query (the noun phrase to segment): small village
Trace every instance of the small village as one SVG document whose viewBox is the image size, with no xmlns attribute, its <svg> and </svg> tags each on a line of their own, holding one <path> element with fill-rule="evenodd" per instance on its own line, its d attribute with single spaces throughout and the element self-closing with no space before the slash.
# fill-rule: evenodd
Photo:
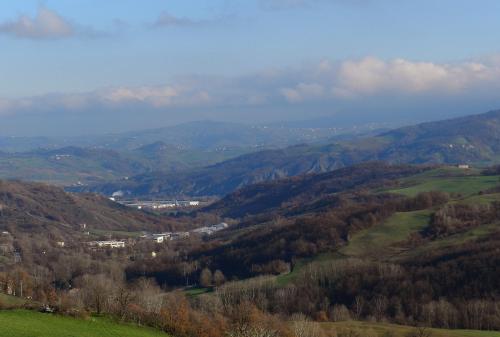
<svg viewBox="0 0 500 337">
<path fill-rule="evenodd" d="M 148 210 L 157 210 L 170 209 L 183 208 L 198 207 L 202 205 L 202 202 L 195 200 L 143 200 L 145 201 L 137 200 L 122 200 L 116 197 L 111 196 L 110 200 L 118 203 L 125 206 L 135 208 L 141 210 L 141 209 Z"/>
<path fill-rule="evenodd" d="M 226 223 L 223 222 L 218 224 L 209 226 L 200 227 L 190 231 L 182 232 L 174 232 L 152 233 L 146 233 L 140 236 L 137 240 L 147 240 L 152 241 L 156 243 L 163 243 L 167 241 L 171 241 L 184 239 L 188 238 L 192 235 L 204 236 L 208 236 L 212 235 L 217 232 L 229 227 L 230 226 Z M 125 248 L 127 241 L 123 240 L 104 240 L 102 241 L 92 241 L 85 243 L 90 247 L 94 249 L 105 248 Z M 64 242 L 58 242 L 59 247 L 64 247 Z"/>
</svg>

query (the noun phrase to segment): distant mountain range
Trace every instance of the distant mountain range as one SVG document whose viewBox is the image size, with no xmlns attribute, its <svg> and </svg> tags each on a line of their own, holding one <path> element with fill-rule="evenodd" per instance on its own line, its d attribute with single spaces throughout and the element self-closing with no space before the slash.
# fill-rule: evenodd
<svg viewBox="0 0 500 337">
<path fill-rule="evenodd" d="M 196 196 L 218 195 L 222 196 L 246 185 L 309 173 L 320 173 L 355 164 L 370 161 L 385 161 L 389 163 L 430 164 L 453 164 L 462 163 L 485 164 L 497 162 L 500 158 L 500 110 L 481 114 L 441 121 L 425 123 L 384 132 L 376 136 L 337 141 L 326 145 L 320 144 L 291 146 L 287 148 L 261 151 L 244 155 L 205 167 L 173 174 L 159 171 L 135 176 L 126 181 L 121 181 L 97 185 L 85 188 L 84 190 L 110 194 L 117 190 L 121 190 L 135 196 L 179 196 L 183 195 Z"/>
<path fill-rule="evenodd" d="M 47 182 L 66 186 L 94 184 L 110 181 L 127 179 L 127 177 L 156 171 L 167 172 L 180 172 L 215 164 L 240 155 L 268 149 L 276 149 L 299 143 L 322 143 L 337 139 L 343 139 L 374 132 L 375 124 L 348 128 L 330 127 L 331 123 L 324 123 L 322 127 L 311 127 L 289 126 L 285 124 L 259 125 L 247 125 L 206 121 L 188 123 L 170 127 L 126 133 L 97 136 L 77 137 L 66 139 L 38 137 L 0 137 L 0 179 L 17 179 Z"/>
<path fill-rule="evenodd" d="M 384 125 L 369 123 L 354 125 L 338 126 L 333 118 L 320 120 L 315 120 L 290 123 L 254 124 L 256 125 L 208 121 L 200 121 L 160 128 L 121 133 L 100 135 L 77 136 L 68 138 L 44 137 L 0 137 L 0 151 L 9 152 L 25 152 L 41 148 L 54 149 L 71 146 L 78 147 L 106 149 L 121 151 L 132 150 L 157 142 L 161 142 L 180 149 L 216 150 L 233 149 L 246 149 L 279 148 L 301 143 L 307 143 L 322 142 L 337 136 L 355 134 L 365 134 L 381 129 Z"/>
<path fill-rule="evenodd" d="M 98 148 L 86 148 L 70 146 L 56 149 L 39 149 L 26 152 L 18 152 L 14 153 L 0 152 L 0 179 L 16 179 L 48 182 L 54 184 L 67 186 L 102 182 L 111 180 L 124 179 L 131 176 L 159 170 L 170 172 L 186 170 L 219 162 L 246 152 L 241 149 L 213 150 L 206 150 L 196 149 L 188 150 L 169 145 L 162 142 L 157 142 L 133 150 L 121 151 Z"/>
</svg>

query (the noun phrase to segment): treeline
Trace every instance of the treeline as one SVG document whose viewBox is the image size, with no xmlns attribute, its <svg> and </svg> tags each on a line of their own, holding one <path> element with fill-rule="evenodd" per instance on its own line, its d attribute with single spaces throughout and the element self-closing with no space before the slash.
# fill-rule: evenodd
<svg viewBox="0 0 500 337">
<path fill-rule="evenodd" d="M 482 225 L 494 223 L 500 219 L 500 202 L 494 201 L 488 204 L 465 204 L 461 203 L 453 204 L 448 204 L 437 211 L 433 214 L 430 226 L 426 229 L 426 234 L 433 237 L 442 237 L 461 232 Z"/>
<path fill-rule="evenodd" d="M 309 258 L 322 253 L 335 251 L 348 242 L 353 234 L 360 230 L 374 226 L 386 220 L 396 212 L 419 210 L 444 205 L 449 199 L 449 195 L 441 192 L 425 192 L 411 198 L 407 198 L 393 194 L 376 194 L 360 191 L 355 193 L 343 194 L 335 197 L 333 201 L 319 212 L 314 212 L 299 216 L 286 218 L 278 215 L 272 216 L 264 222 L 250 227 L 241 235 L 227 242 L 214 240 L 193 245 L 182 260 L 179 256 L 165 256 L 146 266 L 139 261 L 128 266 L 127 273 L 129 280 L 143 276 L 156 278 L 159 284 L 167 284 L 171 286 L 187 285 L 198 280 L 202 269 L 206 267 L 213 271 L 220 270 L 228 280 L 241 279 L 260 275 L 285 273 L 293 269 L 296 261 L 302 258 Z M 247 219 L 250 224 L 253 219 Z"/>
<path fill-rule="evenodd" d="M 298 277 L 285 286 L 281 286 L 272 278 L 259 278 L 246 281 L 228 284 L 219 288 L 216 293 L 224 305 L 232 306 L 249 302 L 253 303 L 261 310 L 280 315 L 292 315 L 299 312 L 320 321 L 368 320 L 418 326 L 419 325 L 453 329 L 459 328 L 485 330 L 500 330 L 500 299 L 492 293 L 466 297 L 437 290 L 444 284 L 437 284 L 435 280 L 426 280 L 432 273 L 444 271 L 439 268 L 424 270 L 415 270 L 408 266 L 348 259 L 330 262 L 310 264 L 301 271 Z M 469 284 L 455 284 L 455 291 L 459 288 L 467 288 Z M 489 276 L 500 276 L 495 273 Z"/>
<path fill-rule="evenodd" d="M 75 280 L 75 288 L 70 291 L 53 291 L 50 298 L 38 299 L 35 294 L 33 299 L 46 304 L 42 309 L 58 314 L 87 319 L 94 313 L 107 316 L 120 322 L 127 322 L 155 328 L 177 337 L 218 337 L 222 336 L 241 337 L 325 337 L 323 330 L 315 323 L 308 320 L 305 316 L 297 315 L 293 317 L 293 324 L 289 324 L 287 317 L 263 311 L 252 301 L 229 303 L 219 296 L 203 295 L 190 299 L 181 291 L 165 292 L 153 280 L 141 278 L 132 283 L 127 283 L 124 279 L 105 273 L 94 275 L 84 275 Z M 40 309 L 35 302 L 28 301 L 24 308 L 36 310 Z M 0 309 L 14 308 L 14 305 L 5 304 L 0 300 Z M 340 332 L 340 337 L 349 335 Z M 30 299 L 31 295 L 22 297 Z"/>
<path fill-rule="evenodd" d="M 373 188 L 394 187 L 399 185 L 398 179 L 420 173 L 431 168 L 427 166 L 391 165 L 381 162 L 370 162 L 336 170 L 327 173 L 303 175 L 269 182 L 250 185 L 228 195 L 219 201 L 207 207 L 205 211 L 215 212 L 224 216 L 236 218 L 242 218 L 246 216 L 251 216 L 273 214 L 285 215 L 300 214 L 321 207 L 326 199 L 328 205 L 331 200 L 329 196 L 352 191 L 367 190 Z"/>
</svg>

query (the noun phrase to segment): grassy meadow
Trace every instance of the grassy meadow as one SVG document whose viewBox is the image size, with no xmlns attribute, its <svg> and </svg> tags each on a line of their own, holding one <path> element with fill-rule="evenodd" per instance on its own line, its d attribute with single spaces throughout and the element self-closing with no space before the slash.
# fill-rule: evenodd
<svg viewBox="0 0 500 337">
<path fill-rule="evenodd" d="M 23 310 L 6 310 L 0 312 L 0 337 L 163 337 L 168 337 L 168 335 L 160 331 L 131 325 L 115 323 L 105 318 L 91 318 L 87 320 L 77 319 L 55 315 Z"/>
</svg>

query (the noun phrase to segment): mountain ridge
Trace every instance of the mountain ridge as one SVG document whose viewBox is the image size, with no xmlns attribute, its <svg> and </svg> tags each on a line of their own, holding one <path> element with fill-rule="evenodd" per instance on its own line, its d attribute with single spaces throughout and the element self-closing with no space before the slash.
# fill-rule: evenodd
<svg viewBox="0 0 500 337">
<path fill-rule="evenodd" d="M 109 183 L 88 188 L 88 190 L 108 194 L 116 190 L 124 190 L 135 196 L 158 195 L 172 196 L 187 195 L 191 196 L 224 195 L 244 186 L 260 182 L 304 174 L 325 172 L 359 163 L 370 161 L 384 161 L 394 164 L 444 164 L 473 163 L 494 163 L 500 160 L 500 110 L 493 110 L 486 113 L 434 122 L 423 123 L 386 132 L 376 136 L 321 145 L 298 145 L 282 149 L 267 150 L 244 155 L 206 167 L 177 174 L 157 172 L 133 177 L 126 182 Z"/>
</svg>

